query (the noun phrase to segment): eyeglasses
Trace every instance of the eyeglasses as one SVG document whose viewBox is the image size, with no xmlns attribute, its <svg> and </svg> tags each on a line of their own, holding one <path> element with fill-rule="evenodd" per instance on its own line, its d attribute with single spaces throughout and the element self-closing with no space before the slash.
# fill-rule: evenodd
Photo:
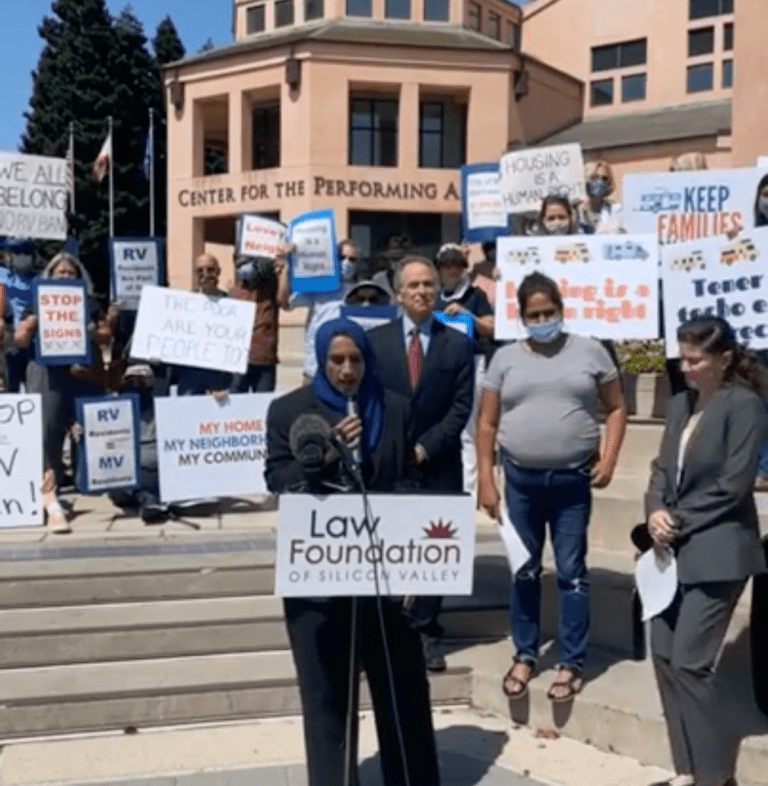
<svg viewBox="0 0 768 786">
<path fill-rule="evenodd" d="M 218 269 L 212 266 L 210 267 L 199 267 L 196 271 L 198 275 L 202 275 L 208 273 L 217 273 Z"/>
</svg>

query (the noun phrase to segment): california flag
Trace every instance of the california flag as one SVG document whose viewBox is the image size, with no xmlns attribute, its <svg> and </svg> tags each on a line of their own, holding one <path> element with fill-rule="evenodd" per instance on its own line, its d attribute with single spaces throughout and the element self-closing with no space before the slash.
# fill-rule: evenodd
<svg viewBox="0 0 768 786">
<path fill-rule="evenodd" d="M 92 166 L 91 175 L 93 180 L 98 183 L 102 182 L 107 172 L 112 155 L 112 135 L 110 131 L 102 146 L 100 151 Z"/>
</svg>

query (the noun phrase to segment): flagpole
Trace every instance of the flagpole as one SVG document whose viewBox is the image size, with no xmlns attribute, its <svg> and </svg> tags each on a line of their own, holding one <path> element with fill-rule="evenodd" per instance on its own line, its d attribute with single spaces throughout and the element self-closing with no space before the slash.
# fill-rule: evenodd
<svg viewBox="0 0 768 786">
<path fill-rule="evenodd" d="M 69 128 L 69 144 L 70 162 L 68 162 L 71 169 L 70 175 L 71 179 L 70 184 L 70 211 L 73 215 L 76 211 L 75 194 L 76 196 L 75 175 L 74 139 L 74 121 L 71 120 Z"/>
<path fill-rule="evenodd" d="M 114 237 L 114 182 L 113 161 L 114 141 L 112 136 L 113 128 L 113 118 L 109 115 L 109 129 L 108 133 L 110 141 L 109 162 L 109 230 L 110 237 Z"/>
<path fill-rule="evenodd" d="M 154 132 L 154 113 L 151 107 L 149 109 L 149 153 L 150 157 L 149 164 L 149 182 L 150 226 L 150 236 L 155 237 L 155 155 Z"/>
</svg>

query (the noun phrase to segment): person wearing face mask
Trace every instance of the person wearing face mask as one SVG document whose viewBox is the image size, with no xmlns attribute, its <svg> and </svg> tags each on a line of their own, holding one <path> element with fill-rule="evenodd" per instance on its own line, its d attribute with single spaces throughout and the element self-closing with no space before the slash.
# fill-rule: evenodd
<svg viewBox="0 0 768 786">
<path fill-rule="evenodd" d="M 754 207 L 754 222 L 756 227 L 768 226 L 768 173 L 761 178 L 757 188 Z"/>
<path fill-rule="evenodd" d="M 615 190 L 615 181 L 611 166 L 605 161 L 598 161 L 587 164 L 585 168 L 586 196 L 577 206 L 577 225 L 583 234 L 615 234 L 624 232 L 621 222 L 620 207 L 611 197 Z"/>
<path fill-rule="evenodd" d="M 626 409 L 615 364 L 598 341 L 563 331 L 563 300 L 554 280 L 535 272 L 524 279 L 518 290 L 518 306 L 529 339 L 501 347 L 494 355 L 483 381 L 477 428 L 478 502 L 492 517 L 499 519 L 501 501 L 494 474 L 494 456 L 498 440 L 505 484 L 504 492 L 508 515 L 531 556 L 515 574 L 510 595 L 510 626 L 516 653 L 502 684 L 505 694 L 514 700 L 524 697 L 536 668 L 540 642 L 540 581 L 542 553 L 548 523 L 554 555 L 559 595 L 559 635 L 560 663 L 548 696 L 554 702 L 569 701 L 580 691 L 589 633 L 589 584 L 586 565 L 587 529 L 591 506 L 591 487 L 603 488 L 610 484 L 626 428 Z M 599 404 L 606 412 L 606 435 L 601 450 Z"/>
<path fill-rule="evenodd" d="M 556 195 L 551 195 L 543 198 L 538 218 L 539 234 L 544 235 L 569 235 L 577 233 L 575 218 L 572 206 L 566 198 Z"/>
</svg>

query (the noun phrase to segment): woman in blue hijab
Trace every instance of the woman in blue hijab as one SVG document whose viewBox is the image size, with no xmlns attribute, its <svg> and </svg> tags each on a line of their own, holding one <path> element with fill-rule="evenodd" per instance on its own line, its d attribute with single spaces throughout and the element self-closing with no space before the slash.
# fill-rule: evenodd
<svg viewBox="0 0 768 786">
<path fill-rule="evenodd" d="M 302 703 L 309 786 L 344 783 L 348 705 L 353 707 L 352 745 L 356 747 L 357 708 L 354 694 L 350 703 L 350 656 L 353 604 L 357 609 L 357 663 L 365 671 L 374 707 L 384 786 L 403 786 L 406 767 L 411 785 L 440 786 L 427 680 L 420 639 L 403 614 L 402 603 L 394 598 L 365 598 L 333 597 L 329 598 L 283 598 L 286 622 L 297 672 Z M 363 328 L 347 319 L 335 319 L 320 326 L 315 341 L 318 368 L 312 383 L 272 401 L 267 417 L 267 457 L 265 473 L 269 489 L 275 493 L 298 492 L 328 494 L 357 490 L 351 473 L 346 470 L 340 449 L 358 463 L 366 488 L 372 492 L 391 492 L 408 488 L 410 446 L 407 437 L 408 404 L 405 398 L 384 390 L 376 371 L 375 359 Z M 387 653 L 391 664 L 392 685 L 388 675 Z M 386 646 L 381 631 L 382 619 L 386 634 Z M 351 759 L 357 761 L 356 748 Z"/>
</svg>

